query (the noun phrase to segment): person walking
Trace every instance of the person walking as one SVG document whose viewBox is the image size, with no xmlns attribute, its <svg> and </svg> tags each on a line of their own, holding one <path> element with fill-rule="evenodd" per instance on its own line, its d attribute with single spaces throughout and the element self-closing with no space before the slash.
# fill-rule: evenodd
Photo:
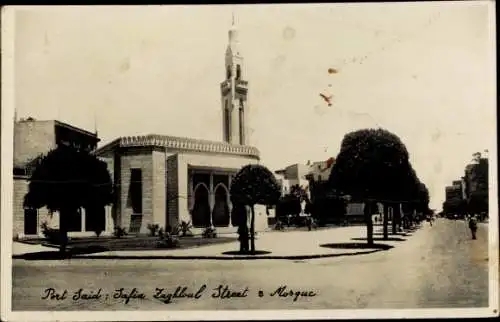
<svg viewBox="0 0 500 322">
<path fill-rule="evenodd" d="M 469 228 L 471 231 L 472 239 L 474 240 L 476 239 L 477 225 L 477 220 L 474 215 L 469 220 Z"/>
</svg>

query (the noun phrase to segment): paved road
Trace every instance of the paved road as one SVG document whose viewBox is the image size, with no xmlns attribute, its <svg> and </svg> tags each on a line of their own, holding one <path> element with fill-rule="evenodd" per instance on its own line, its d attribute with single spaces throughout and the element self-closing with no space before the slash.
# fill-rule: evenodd
<svg viewBox="0 0 500 322">
<path fill-rule="evenodd" d="M 195 309 L 202 310 L 225 309 L 317 309 L 482 307 L 488 306 L 487 226 L 480 226 L 477 240 L 471 240 L 465 222 L 440 219 L 431 228 L 427 224 L 404 241 L 394 241 L 395 248 L 374 254 L 302 261 L 273 260 L 237 261 L 137 260 L 91 260 L 75 259 L 68 261 L 35 261 L 13 260 L 13 310 L 124 310 L 143 309 L 158 310 Z M 167 296 L 160 300 L 153 297 L 156 288 L 164 288 L 163 294 L 175 291 L 176 286 L 187 287 L 187 293 L 196 293 L 204 284 L 208 285 L 199 299 L 187 298 L 176 298 L 166 305 Z M 227 286 L 247 296 L 228 299 L 215 298 L 211 296 L 219 285 Z M 145 295 L 145 299 L 132 298 L 125 305 L 126 299 L 113 299 L 114 290 L 123 287 L 128 294 L 133 287 Z M 72 300 L 73 291 L 80 289 L 97 291 L 101 287 L 101 299 Z M 67 298 L 62 300 L 41 300 L 43 289 L 52 287 L 61 293 L 66 289 L 68 293 Z M 299 296 L 295 302 L 293 296 L 270 296 L 281 286 L 287 286 L 286 290 L 301 291 L 303 296 Z M 263 297 L 258 296 L 259 291 L 263 291 Z"/>
</svg>

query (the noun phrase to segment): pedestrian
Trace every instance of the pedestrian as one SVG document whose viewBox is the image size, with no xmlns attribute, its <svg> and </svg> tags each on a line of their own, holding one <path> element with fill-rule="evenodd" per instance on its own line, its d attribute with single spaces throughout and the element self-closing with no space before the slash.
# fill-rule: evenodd
<svg viewBox="0 0 500 322">
<path fill-rule="evenodd" d="M 474 240 L 476 239 L 477 225 L 477 221 L 475 217 L 476 216 L 474 216 L 469 219 L 469 227 L 471 231 L 472 239 Z"/>
</svg>

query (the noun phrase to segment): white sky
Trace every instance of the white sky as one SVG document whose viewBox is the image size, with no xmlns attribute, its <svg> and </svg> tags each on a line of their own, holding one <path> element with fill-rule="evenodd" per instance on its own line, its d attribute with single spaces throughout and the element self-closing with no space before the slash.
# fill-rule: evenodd
<svg viewBox="0 0 500 322">
<path fill-rule="evenodd" d="M 496 125 L 494 29 L 491 12 L 494 8 L 489 2 L 425 3 L 212 6 L 66 7 L 17 9 L 15 28 L 15 104 L 19 118 L 30 116 L 40 119 L 58 119 L 92 131 L 96 120 L 103 144 L 121 136 L 153 133 L 219 140 L 223 139 L 219 83 L 224 79 L 224 54 L 233 10 L 240 33 L 240 44 L 245 61 L 243 76 L 249 83 L 250 144 L 259 148 L 263 163 L 273 169 L 296 163 L 321 160 L 337 155 L 344 134 L 357 129 L 380 126 L 399 135 L 408 148 L 414 168 L 431 193 L 431 206 L 440 209 L 444 196 L 444 187 L 460 177 L 473 152 L 489 149 L 491 157 L 496 149 Z M 321 99 L 319 92 L 335 95 L 330 108 Z M 331 66 L 340 72 L 333 75 L 326 73 Z"/>
</svg>

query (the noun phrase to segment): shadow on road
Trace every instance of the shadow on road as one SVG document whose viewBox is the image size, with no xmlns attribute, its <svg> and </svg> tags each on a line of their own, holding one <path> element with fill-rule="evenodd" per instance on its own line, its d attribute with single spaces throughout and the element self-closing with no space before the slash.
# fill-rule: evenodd
<svg viewBox="0 0 500 322">
<path fill-rule="evenodd" d="M 406 241 L 407 239 L 400 238 L 394 237 L 390 237 L 387 239 L 385 239 L 381 237 L 374 237 L 373 240 L 376 241 Z M 357 237 L 355 238 L 351 238 L 351 240 L 354 240 L 365 241 L 368 239 L 365 237 Z"/>
<path fill-rule="evenodd" d="M 51 260 L 68 259 L 74 257 L 72 256 L 81 255 L 99 253 L 108 251 L 108 249 L 104 247 L 98 246 L 92 246 L 94 247 L 78 248 L 73 248 L 68 250 L 64 253 L 62 253 L 58 250 L 28 253 L 20 255 L 13 255 L 12 257 L 13 259 L 36 260 Z"/>
<path fill-rule="evenodd" d="M 366 243 L 332 243 L 330 244 L 323 244 L 319 246 L 321 247 L 337 249 L 373 249 L 384 250 L 388 250 L 394 247 L 395 246 L 384 244 L 375 243 L 371 245 L 369 245 Z"/>
</svg>

